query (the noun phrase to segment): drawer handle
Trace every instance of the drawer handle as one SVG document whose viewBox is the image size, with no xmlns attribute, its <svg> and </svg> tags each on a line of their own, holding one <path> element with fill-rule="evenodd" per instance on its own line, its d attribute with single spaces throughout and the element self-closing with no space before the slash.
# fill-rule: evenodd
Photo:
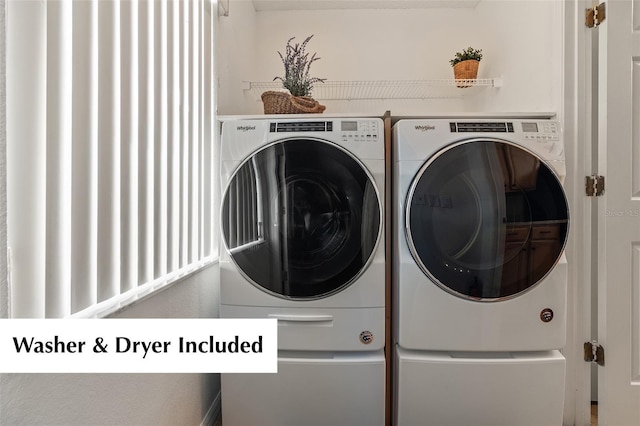
<svg viewBox="0 0 640 426">
<path fill-rule="evenodd" d="M 333 321 L 333 315 L 289 315 L 273 314 L 269 314 L 268 317 L 277 319 L 278 321 L 295 322 L 329 322 Z"/>
</svg>

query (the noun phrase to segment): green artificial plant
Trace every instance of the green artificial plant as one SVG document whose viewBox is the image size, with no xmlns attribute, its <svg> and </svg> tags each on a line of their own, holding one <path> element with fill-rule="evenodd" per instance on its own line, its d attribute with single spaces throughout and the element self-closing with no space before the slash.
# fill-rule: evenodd
<svg viewBox="0 0 640 426">
<path fill-rule="evenodd" d="M 449 61 L 452 67 L 458 63 L 467 60 L 475 60 L 480 61 L 483 57 L 482 53 L 482 49 L 475 49 L 469 46 L 468 48 L 456 53 L 454 58 Z"/>
</svg>

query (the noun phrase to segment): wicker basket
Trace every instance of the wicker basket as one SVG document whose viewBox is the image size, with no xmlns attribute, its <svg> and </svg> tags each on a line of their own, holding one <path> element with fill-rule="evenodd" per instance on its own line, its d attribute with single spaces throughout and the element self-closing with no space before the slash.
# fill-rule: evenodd
<svg viewBox="0 0 640 426">
<path fill-rule="evenodd" d="M 261 97 L 263 102 L 265 114 L 294 114 L 317 113 L 322 113 L 326 108 L 311 97 L 301 96 L 293 96 L 286 92 L 269 91 L 262 93 Z"/>
<path fill-rule="evenodd" d="M 456 82 L 456 86 L 462 88 L 469 87 L 473 85 L 473 80 L 476 80 L 479 66 L 479 61 L 471 59 L 460 62 L 453 66 L 454 76 L 455 80 L 461 80 L 463 81 Z"/>
</svg>

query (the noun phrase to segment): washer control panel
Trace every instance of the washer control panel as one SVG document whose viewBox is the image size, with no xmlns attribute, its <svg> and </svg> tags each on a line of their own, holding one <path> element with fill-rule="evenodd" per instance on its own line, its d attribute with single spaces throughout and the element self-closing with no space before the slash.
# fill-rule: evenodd
<svg viewBox="0 0 640 426">
<path fill-rule="evenodd" d="M 335 129 L 340 132 L 341 141 L 346 142 L 378 142 L 381 138 L 379 126 L 379 121 L 375 120 L 343 120 L 339 122 L 339 129 Z"/>
<path fill-rule="evenodd" d="M 341 142 L 378 142 L 383 140 L 381 133 L 380 124 L 380 120 L 360 119 L 345 119 L 334 121 L 308 121 L 304 120 L 296 121 L 271 122 L 268 130 L 272 133 L 305 133 L 312 132 L 317 133 L 330 132 L 339 134 Z"/>
</svg>

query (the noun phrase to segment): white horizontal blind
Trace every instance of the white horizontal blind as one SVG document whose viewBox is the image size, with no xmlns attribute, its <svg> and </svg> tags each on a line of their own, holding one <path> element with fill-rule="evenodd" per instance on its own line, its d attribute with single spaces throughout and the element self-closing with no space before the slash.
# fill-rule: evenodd
<svg viewBox="0 0 640 426">
<path fill-rule="evenodd" d="M 99 315 L 148 293 L 209 262 L 215 253 L 213 179 L 216 172 L 213 144 L 213 42 L 216 2 L 197 0 L 54 0 L 46 2 L 9 2 L 7 33 L 7 82 L 8 244 L 11 250 L 11 308 L 13 317 L 65 317 L 73 314 Z"/>
</svg>

